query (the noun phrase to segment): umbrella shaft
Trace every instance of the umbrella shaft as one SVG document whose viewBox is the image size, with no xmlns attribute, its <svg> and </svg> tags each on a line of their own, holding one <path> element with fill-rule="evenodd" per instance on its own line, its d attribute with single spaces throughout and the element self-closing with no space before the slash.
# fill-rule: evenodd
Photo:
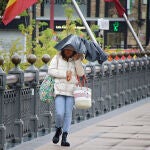
<svg viewBox="0 0 150 150">
<path fill-rule="evenodd" d="M 129 27 L 129 28 L 131 31 L 133 35 L 139 46 L 141 50 L 141 51 L 145 51 L 143 47 L 142 46 L 142 45 L 139 40 L 136 34 L 133 29 L 133 28 L 128 19 L 125 13 L 124 12 L 123 16 Z"/>
<path fill-rule="evenodd" d="M 72 2 L 78 14 L 83 22 L 84 25 L 89 35 L 93 42 L 97 43 L 97 42 L 91 30 L 84 17 L 80 9 L 75 0 L 72 0 Z"/>
</svg>

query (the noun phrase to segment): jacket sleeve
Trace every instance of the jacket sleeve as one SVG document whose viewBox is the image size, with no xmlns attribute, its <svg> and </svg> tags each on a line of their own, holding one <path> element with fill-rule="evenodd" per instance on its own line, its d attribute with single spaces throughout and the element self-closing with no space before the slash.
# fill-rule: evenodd
<svg viewBox="0 0 150 150">
<path fill-rule="evenodd" d="M 51 62 L 48 68 L 48 74 L 54 77 L 59 78 L 66 78 L 66 72 L 64 70 L 58 69 L 59 61 L 59 56 L 57 55 L 55 55 L 51 61 Z"/>
<path fill-rule="evenodd" d="M 82 76 L 85 74 L 84 71 L 83 64 L 82 66 L 81 59 L 79 59 L 75 61 L 75 67 L 77 75 L 81 77 Z"/>
</svg>

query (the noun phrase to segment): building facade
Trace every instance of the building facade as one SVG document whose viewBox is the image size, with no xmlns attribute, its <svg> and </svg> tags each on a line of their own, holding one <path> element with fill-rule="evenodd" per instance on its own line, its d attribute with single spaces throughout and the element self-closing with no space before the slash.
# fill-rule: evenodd
<svg viewBox="0 0 150 150">
<path fill-rule="evenodd" d="M 117 11 L 116 11 L 114 3 L 110 2 L 104 2 L 104 0 L 77 0 L 79 6 L 82 12 L 88 23 L 89 24 L 98 24 L 98 19 L 102 18 L 108 20 L 109 20 L 109 30 L 99 30 L 99 34 L 96 35 L 101 36 L 103 36 L 104 40 L 104 45 L 105 47 L 116 48 L 125 48 L 138 47 L 138 45 L 131 32 L 127 24 L 124 19 L 125 18 L 118 18 Z M 144 47 L 149 44 L 149 37 L 150 19 L 149 0 L 131 0 L 123 1 L 125 0 L 120 0 L 120 1 L 122 5 L 125 9 L 126 10 L 126 14 L 131 24 L 139 39 Z M 55 0 L 54 3 L 54 30 L 58 32 L 62 30 L 66 20 L 64 10 L 64 5 L 66 4 L 66 0 Z M 51 5 L 50 0 L 43 0 L 42 4 L 38 4 L 36 7 L 36 17 L 37 21 L 46 21 L 49 25 L 50 23 L 50 13 L 51 13 L 50 9 Z M 8 26 L 5 27 L 4 25 L 0 24 L 0 31 L 8 28 L 13 30 L 17 30 L 17 25 L 18 19 L 13 20 Z M 77 13 L 74 10 L 74 17 L 78 17 Z M 26 23 L 26 21 L 23 22 Z"/>
<path fill-rule="evenodd" d="M 138 46 L 127 24 L 124 19 L 125 18 L 118 18 L 117 12 L 115 7 L 114 4 L 115 3 L 108 2 L 104 2 L 104 0 L 100 0 L 100 4 L 99 2 L 97 6 L 97 0 L 92 0 L 91 3 L 91 17 L 97 17 L 109 19 L 110 23 L 109 26 L 109 30 L 105 30 L 104 33 L 104 41 L 105 45 L 116 48 L 116 47 L 119 48 L 125 47 L 124 48 L 136 47 Z M 149 4 L 150 2 L 146 0 L 131 0 L 123 1 L 125 0 L 120 0 L 121 3 L 124 8 L 125 8 L 126 14 L 134 30 L 143 46 L 149 45 L 148 44 L 150 35 L 148 34 L 149 30 L 150 21 L 149 12 L 150 12 L 149 8 Z M 96 7 L 98 7 L 99 6 L 99 8 Z"/>
</svg>

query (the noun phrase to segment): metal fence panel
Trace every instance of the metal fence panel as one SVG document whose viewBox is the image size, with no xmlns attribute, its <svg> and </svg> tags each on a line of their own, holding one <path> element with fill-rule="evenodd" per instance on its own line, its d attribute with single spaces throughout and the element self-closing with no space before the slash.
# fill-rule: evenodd
<svg viewBox="0 0 150 150">
<path fill-rule="evenodd" d="M 54 118 L 55 114 L 54 101 L 49 104 L 44 103 L 40 101 L 39 96 L 39 87 L 41 82 L 40 78 L 44 79 L 43 78 L 43 73 L 40 73 L 38 69 L 34 65 L 30 65 L 24 72 L 18 68 L 14 68 L 10 70 L 8 75 L 0 69 L 0 130 L 0 148 L 6 147 L 6 143 L 11 142 L 21 142 L 26 137 L 36 137 L 41 134 L 49 133 L 54 126 L 55 122 Z M 87 65 L 85 68 L 88 83 L 88 87 L 92 88 L 92 108 L 85 110 L 79 110 L 74 108 L 73 112 L 73 116 L 72 123 L 75 123 L 103 113 L 105 113 L 111 110 L 141 99 L 146 96 L 150 96 L 150 57 L 147 58 L 132 60 L 106 62 L 101 65 Z M 8 87 L 6 90 L 6 82 Z M 39 76 L 42 75 L 42 77 Z"/>
</svg>

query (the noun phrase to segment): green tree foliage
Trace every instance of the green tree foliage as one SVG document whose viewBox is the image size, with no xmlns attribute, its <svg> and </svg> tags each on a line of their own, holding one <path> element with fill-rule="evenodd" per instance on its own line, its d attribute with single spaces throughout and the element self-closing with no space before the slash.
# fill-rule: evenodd
<svg viewBox="0 0 150 150">
<path fill-rule="evenodd" d="M 73 34 L 77 35 L 81 37 L 83 37 L 89 40 L 90 40 L 89 34 L 88 36 L 87 33 L 83 31 L 79 28 L 76 27 L 79 26 L 83 26 L 82 20 L 78 17 L 74 18 L 73 15 L 74 17 L 73 13 L 74 15 L 74 9 L 72 5 L 71 4 L 71 0 L 67 0 L 67 4 L 65 5 L 64 6 L 65 15 L 67 19 L 66 20 L 66 24 L 63 31 L 58 35 L 59 39 L 62 39 L 71 34 Z M 99 26 L 94 24 L 93 23 L 90 27 L 91 31 L 92 29 L 93 35 L 94 35 L 96 39 L 99 44 L 103 44 L 103 40 L 104 42 L 103 38 L 99 37 L 96 36 L 96 31 L 98 34 L 99 30 Z"/>
<path fill-rule="evenodd" d="M 95 37 L 97 41 L 100 45 L 104 43 L 104 42 L 103 38 L 95 36 L 97 35 L 95 34 L 99 32 L 99 26 L 94 24 L 93 23 L 90 27 L 93 32 L 93 34 Z M 88 36 L 88 38 L 89 38 L 89 37 Z"/>
<path fill-rule="evenodd" d="M 22 34 L 26 36 L 26 44 L 25 42 L 26 48 L 26 55 L 27 55 L 31 54 L 33 49 L 32 50 L 34 40 L 33 42 L 32 38 L 32 35 L 35 23 L 35 21 L 32 21 L 31 24 L 26 27 L 24 24 L 20 24 L 18 28 L 21 32 Z"/>
<path fill-rule="evenodd" d="M 47 23 L 43 22 L 36 22 L 35 21 L 31 19 L 30 24 L 31 25 L 25 26 L 24 24 L 20 24 L 19 27 L 18 27 L 22 34 L 26 36 L 26 44 L 25 42 L 26 47 L 26 51 L 25 52 L 21 52 L 26 56 L 27 56 L 33 53 L 37 56 L 37 60 L 35 65 L 38 67 L 40 67 L 44 64 L 43 63 L 41 60 L 42 56 L 45 54 L 49 54 L 51 58 L 57 53 L 57 51 L 54 47 L 56 44 L 58 42 L 67 36 L 71 34 L 74 34 L 87 39 L 90 39 L 86 32 L 84 32 L 80 29 L 76 27 L 79 26 L 83 26 L 81 19 L 79 17 L 74 18 L 74 9 L 72 5 L 71 4 L 71 0 L 67 0 L 67 4 L 65 5 L 64 6 L 65 15 L 67 19 L 66 20 L 66 25 L 64 26 L 64 30 L 58 33 L 55 33 L 53 30 L 49 29 Z M 2 53 L 5 57 L 5 68 L 4 66 L 5 71 L 11 70 L 9 69 L 12 68 L 12 64 L 10 60 L 13 54 L 16 53 L 20 54 L 20 47 L 17 46 L 18 41 L 14 42 L 12 42 L 12 44 L 10 48 L 10 53 L 6 55 L 6 54 Z M 95 34 L 99 29 L 97 25 L 92 25 L 91 28 L 95 37 L 98 42 L 102 44 L 103 43 L 103 39 L 99 37 L 97 38 Z M 47 27 L 46 29 L 36 35 L 36 39 L 33 39 L 32 34 L 35 27 L 35 22 L 37 26 L 37 29 L 41 29 Z M 20 64 L 22 70 L 26 69 L 29 64 L 26 62 Z"/>
<path fill-rule="evenodd" d="M 54 31 L 48 28 L 41 32 L 39 34 L 35 39 L 32 38 L 32 34 L 35 26 L 35 22 L 33 19 L 32 22 L 29 26 L 25 27 L 24 23 L 19 25 L 19 30 L 25 35 L 27 40 L 26 41 L 26 54 L 27 56 L 33 53 L 35 54 L 37 58 L 36 65 L 38 67 L 42 66 L 42 64 L 41 57 L 45 54 L 49 54 L 52 58 L 56 53 L 57 52 L 54 48 L 54 47 L 56 43 L 56 39 L 55 41 L 56 36 L 54 35 Z M 37 29 L 44 27 L 42 26 L 47 26 L 47 23 L 43 22 L 40 22 L 36 25 L 38 25 Z"/>
<path fill-rule="evenodd" d="M 21 56 L 22 55 L 23 57 L 24 53 L 22 50 L 23 48 L 21 45 L 19 41 L 21 40 L 19 39 L 15 39 L 17 40 L 12 41 L 10 45 L 9 43 L 9 51 L 6 50 L 0 51 L 0 56 L 3 56 L 4 58 L 4 65 L 2 67 L 5 72 L 7 72 L 14 67 L 14 64 L 10 61 L 12 56 L 16 53 L 20 55 Z"/>
<path fill-rule="evenodd" d="M 57 53 L 57 51 L 54 47 L 56 44 L 56 35 L 55 35 L 53 30 L 48 28 L 46 30 L 42 31 L 38 37 L 37 38 L 37 43 L 36 41 L 34 49 L 35 55 L 36 55 L 38 60 L 37 61 L 36 65 L 40 67 L 42 63 L 41 58 L 44 54 L 49 54 L 51 58 L 52 57 Z"/>
<path fill-rule="evenodd" d="M 1 0 L 0 3 L 0 16 L 2 16 L 6 7 L 6 6 L 8 2 L 8 0 Z"/>
<path fill-rule="evenodd" d="M 74 34 L 80 36 L 85 37 L 86 35 L 84 32 L 77 28 L 77 24 L 78 26 L 82 26 L 82 22 L 80 18 L 75 18 L 73 17 L 74 11 L 74 9 L 72 5 L 71 4 L 71 0 L 67 0 L 67 4 L 66 4 L 63 6 L 64 8 L 66 19 L 66 25 L 64 26 L 64 30 L 60 33 L 58 35 L 58 39 L 60 39 L 60 40 L 71 34 Z"/>
</svg>

